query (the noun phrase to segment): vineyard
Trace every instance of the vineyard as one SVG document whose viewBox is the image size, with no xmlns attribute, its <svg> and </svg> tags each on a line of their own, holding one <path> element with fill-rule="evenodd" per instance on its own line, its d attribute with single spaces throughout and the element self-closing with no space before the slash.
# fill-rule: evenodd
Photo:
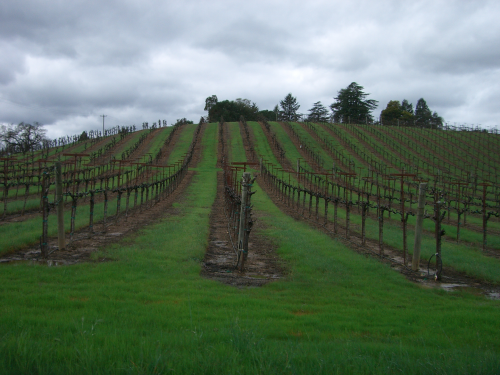
<svg viewBox="0 0 500 375">
<path fill-rule="evenodd" d="M 497 339 L 500 278 L 500 135 L 469 129 L 425 129 L 410 127 L 298 122 L 248 122 L 242 117 L 239 123 L 205 123 L 122 131 L 118 127 L 105 135 L 90 131 L 88 139 L 71 138 L 25 154 L 4 155 L 1 159 L 0 260 L 3 285 L 0 341 L 1 373 L 155 373 L 176 372 L 231 373 L 380 373 L 496 373 L 500 366 L 500 349 Z"/>
</svg>

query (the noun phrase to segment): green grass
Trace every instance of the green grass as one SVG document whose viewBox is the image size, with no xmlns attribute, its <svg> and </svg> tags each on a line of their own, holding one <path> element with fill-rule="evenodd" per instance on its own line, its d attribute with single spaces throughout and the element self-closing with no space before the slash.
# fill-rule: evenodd
<svg viewBox="0 0 500 375">
<path fill-rule="evenodd" d="M 377 260 L 356 254 L 339 242 L 283 214 L 256 184 L 252 203 L 264 229 L 260 233 L 255 230 L 249 236 L 262 236 L 274 244 L 287 272 L 283 279 L 260 288 L 234 288 L 199 276 L 209 237 L 209 216 L 216 192 L 217 126 L 210 123 L 202 137 L 203 156 L 184 198 L 175 203 L 176 213 L 144 228 L 137 234 L 105 249 L 100 253 L 114 261 L 89 263 L 66 267 L 50 267 L 21 263 L 0 266 L 0 374 L 144 374 L 177 373 L 232 374 L 497 374 L 500 367 L 499 314 L 500 303 L 465 291 L 457 292 L 421 288 Z M 232 154 L 241 161 L 241 137 L 237 126 L 230 125 Z M 399 228 L 387 222 L 384 232 L 387 241 L 398 241 Z M 261 155 L 272 161 L 272 150 L 265 143 L 257 145 Z M 463 252 L 457 262 L 468 263 L 474 257 Z M 443 259 L 450 259 L 451 251 L 443 244 Z M 10 230 L 0 233 L 2 240 L 14 232 Z M 490 272 L 498 272 L 498 265 L 492 261 Z M 250 124 L 257 139 L 264 136 Z M 353 224 L 358 226 L 359 215 L 352 215 Z M 185 152 L 178 146 L 178 158 Z"/>
<path fill-rule="evenodd" d="M 276 134 L 276 136 L 286 153 L 285 156 L 291 164 L 292 166 L 296 166 L 297 159 L 302 158 L 301 154 L 297 149 L 292 141 L 288 136 L 284 129 L 283 129 L 282 125 L 276 122 L 269 122 L 270 127 L 272 131 Z M 311 169 L 311 167 L 305 160 L 301 160 L 301 165 L 307 167 L 305 168 Z"/>
<path fill-rule="evenodd" d="M 280 166 L 280 164 L 273 154 L 271 147 L 268 142 L 265 134 L 262 128 L 259 123 L 250 121 L 246 123 L 252 130 L 255 139 L 255 143 L 254 147 L 255 147 L 256 154 L 261 156 L 269 162 L 275 165 Z"/>
<path fill-rule="evenodd" d="M 0 254 L 7 253 L 34 245 L 38 243 L 42 232 L 42 217 L 40 216 L 20 222 L 12 222 L 0 226 L 0 233 L 1 243 Z M 75 226 L 76 230 L 88 227 L 90 212 L 89 199 L 85 202 L 81 198 L 78 203 L 75 219 Z M 94 204 L 94 225 L 96 230 L 100 230 L 101 225 L 97 223 L 104 218 L 104 202 Z M 57 218 L 52 209 L 48 222 L 48 235 L 52 237 L 57 236 Z M 108 217 L 116 214 L 117 207 L 116 198 L 116 194 L 110 193 L 108 196 L 108 206 L 107 213 Z M 66 233 L 70 233 L 71 210 L 67 209 L 64 213 L 64 225 Z M 125 207 L 125 195 L 122 195 L 121 209 L 123 214 Z M 130 204 L 131 208 L 133 205 L 133 195 L 131 195 Z M 140 203 L 140 194 L 138 201 Z"/>
<path fill-rule="evenodd" d="M 130 134 L 127 138 L 125 143 L 119 147 L 115 148 L 112 152 L 111 156 L 117 158 L 115 159 L 121 160 L 122 158 L 122 153 L 134 146 L 141 136 L 145 134 L 149 134 L 149 130 L 141 130 Z"/>
<path fill-rule="evenodd" d="M 24 200 L 14 200 L 16 201 L 8 202 L 7 209 L 7 214 L 20 213 L 21 213 L 24 205 Z M 40 207 L 40 199 L 38 198 L 36 199 L 29 199 L 26 201 L 26 205 L 25 210 L 27 211 L 36 209 Z M 0 207 L 0 215 L 4 213 L 4 208 L 3 201 Z"/>
<path fill-rule="evenodd" d="M 472 276 L 498 283 L 500 282 L 500 262 L 496 259 L 481 254 L 480 245 L 482 238 L 482 234 L 462 229 L 461 237 L 463 242 L 459 245 L 444 241 L 442 247 L 443 262 L 446 266 L 450 266 L 457 270 L 462 271 Z M 403 252 L 403 242 L 401 226 L 398 222 L 400 216 L 392 214 L 393 221 L 386 220 L 384 224 L 384 244 L 389 245 Z M 434 222 L 427 218 L 424 222 L 424 229 L 432 232 L 423 234 L 421 249 L 421 256 L 422 264 L 427 264 L 429 259 L 435 252 L 435 240 L 432 233 L 434 229 Z M 269 148 L 262 147 L 265 140 L 262 130 L 258 131 L 259 125 L 250 123 L 253 128 L 260 148 L 255 150 L 266 159 L 271 158 L 272 152 Z M 231 144 L 230 153 L 240 152 L 242 149 L 240 132 L 237 126 L 230 126 Z M 378 241 L 378 221 L 367 218 L 366 227 L 366 237 Z M 409 217 L 409 222 L 407 243 L 410 255 L 413 254 L 414 232 L 415 217 Z M 361 215 L 357 214 L 357 209 L 353 206 L 350 217 L 352 229 L 361 232 Z M 346 211 L 339 204 L 338 219 L 341 224 L 345 224 Z M 444 224 L 443 227 L 452 239 L 456 235 L 456 227 Z M 490 235 L 489 245 L 495 248 L 500 245 L 500 239 Z M 333 222 L 333 208 L 330 204 L 329 213 L 329 219 Z M 324 203 L 320 201 L 320 217 L 324 211 Z M 323 217 L 319 220 L 323 223 Z M 477 244 L 473 247 L 471 243 Z M 313 211 L 315 206 L 313 201 Z M 308 208 L 308 199 L 306 204 Z"/>
<path fill-rule="evenodd" d="M 166 140 L 172 131 L 173 127 L 167 127 L 162 129 L 156 133 L 155 137 L 150 144 L 147 152 L 151 153 L 153 157 L 154 157 L 163 146 Z"/>
<path fill-rule="evenodd" d="M 327 170 L 331 170 L 334 162 L 332 156 L 323 149 L 321 144 L 314 139 L 305 129 L 303 126 L 295 122 L 291 122 L 290 124 L 297 133 L 302 141 L 309 145 L 317 147 L 314 150 L 317 155 L 321 157 L 324 162 L 323 168 Z"/>
<path fill-rule="evenodd" d="M 174 148 L 173 149 L 168 159 L 168 164 L 172 164 L 183 159 L 183 155 L 188 152 L 188 150 L 193 138 L 194 132 L 196 128 L 197 124 L 188 124 L 179 130 L 180 134 L 178 141 L 174 144 L 169 146 Z"/>
<path fill-rule="evenodd" d="M 21 265 L 2 267 L 0 301 L 0 372 L 8 374 L 34 373 L 45 374 L 89 373 L 104 374 L 209 373 L 362 374 L 494 374 L 500 365 L 499 344 L 497 336 L 499 302 L 486 300 L 467 293 L 453 293 L 419 288 L 377 261 L 356 254 L 330 238 L 282 214 L 259 188 L 253 198 L 254 207 L 267 227 L 262 235 L 273 241 L 289 272 L 285 279 L 259 288 L 238 289 L 202 278 L 199 274 L 209 234 L 209 214 L 216 192 L 216 125 L 206 129 L 202 142 L 205 146 L 203 160 L 196 169 L 197 173 L 184 199 L 176 204 L 179 215 L 165 218 L 143 230 L 135 237 L 106 249 L 106 255 L 115 258 L 113 262 L 77 265 L 70 267 L 49 267 Z"/>
</svg>

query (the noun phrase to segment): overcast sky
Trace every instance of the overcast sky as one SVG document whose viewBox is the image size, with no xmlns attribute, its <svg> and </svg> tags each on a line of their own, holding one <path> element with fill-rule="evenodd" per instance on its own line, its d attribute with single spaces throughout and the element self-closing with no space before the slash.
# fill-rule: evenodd
<svg viewBox="0 0 500 375">
<path fill-rule="evenodd" d="M 205 98 L 215 94 L 219 100 L 243 98 L 256 102 L 260 109 L 271 109 L 291 91 L 301 105 L 299 112 L 306 113 L 317 100 L 329 106 L 340 89 L 354 81 L 363 86 L 371 99 L 380 101 L 375 116 L 392 100 L 408 99 L 413 105 L 423 96 L 432 111 L 436 111 L 448 122 L 479 124 L 488 128 L 500 124 L 500 1 L 301 1 L 154 1 L 118 0 L 114 1 L 6 0 L 0 2 L 0 123 L 39 122 L 45 125 L 51 138 L 102 127 L 102 114 L 106 115 L 105 126 L 152 123 L 164 118 L 170 124 L 183 117 L 197 122 L 204 113 Z"/>
</svg>

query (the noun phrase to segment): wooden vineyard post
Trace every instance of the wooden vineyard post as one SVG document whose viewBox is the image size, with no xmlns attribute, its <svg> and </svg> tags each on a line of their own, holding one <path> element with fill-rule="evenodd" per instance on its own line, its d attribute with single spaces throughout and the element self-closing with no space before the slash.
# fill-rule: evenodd
<svg viewBox="0 0 500 375">
<path fill-rule="evenodd" d="M 58 246 L 59 250 L 65 249 L 65 242 L 64 219 L 64 209 L 63 194 L 62 177 L 61 162 L 55 162 L 56 186 L 56 202 L 57 212 L 58 234 Z"/>
<path fill-rule="evenodd" d="M 309 218 L 311 218 L 312 212 L 312 202 L 313 196 L 312 191 L 309 191 Z"/>
<path fill-rule="evenodd" d="M 104 206 L 103 223 L 103 232 L 106 232 L 106 223 L 107 217 L 108 199 L 108 191 L 106 187 L 105 190 L 103 192 L 105 198 L 104 199 Z"/>
<path fill-rule="evenodd" d="M 324 201 L 325 205 L 324 212 L 324 225 L 326 228 L 326 226 L 328 222 L 328 204 L 330 199 L 329 198 L 325 196 Z"/>
<path fill-rule="evenodd" d="M 383 244 L 383 231 L 384 215 L 385 207 L 379 207 L 379 218 L 378 216 L 379 222 L 379 255 L 383 255 L 384 251 Z"/>
<path fill-rule="evenodd" d="M 7 211 L 8 193 L 9 189 L 8 178 L 8 161 L 13 160 L 13 158 L 1 158 L 0 160 L 3 160 L 4 162 L 4 204 L 3 219 L 7 218 L 6 217 Z"/>
<path fill-rule="evenodd" d="M 427 183 L 422 183 L 419 185 L 419 189 L 418 204 L 415 231 L 414 246 L 412 264 L 412 269 L 417 272 L 419 268 L 420 259 L 421 245 L 421 240 L 423 224 L 425 204 L 425 199 L 427 187 Z"/>
<path fill-rule="evenodd" d="M 337 222 L 338 214 L 338 207 L 339 199 L 338 197 L 334 199 L 334 219 L 333 217 L 334 225 L 334 234 L 337 234 L 338 232 Z"/>
<path fill-rule="evenodd" d="M 49 210 L 48 193 L 49 187 L 47 173 L 43 171 L 42 188 L 42 227 L 41 250 L 41 255 L 43 259 L 47 258 L 48 254 L 48 222 Z"/>
<path fill-rule="evenodd" d="M 24 186 L 26 186 L 25 193 L 24 201 L 22 211 L 21 216 L 24 216 L 25 211 L 26 207 L 27 199 L 28 199 L 29 191 L 30 184 L 29 183 Z"/>
<path fill-rule="evenodd" d="M 240 217 L 238 239 L 238 261 L 237 268 L 241 271 L 243 271 L 245 262 L 248 256 L 248 238 L 252 226 L 251 213 L 251 207 L 250 202 L 252 193 L 251 190 L 252 182 L 250 172 L 244 172 L 242 179 L 242 190 L 240 210 Z"/>
<path fill-rule="evenodd" d="M 302 216 L 305 216 L 306 202 L 306 190 L 303 190 L 303 197 L 302 212 Z"/>
<path fill-rule="evenodd" d="M 490 186 L 488 183 L 482 183 L 477 186 L 483 186 L 482 210 L 482 225 L 483 233 L 482 248 L 484 252 L 486 250 L 487 242 L 487 222 L 489 218 L 489 216 L 486 211 L 486 197 L 487 187 Z"/>
<path fill-rule="evenodd" d="M 93 221 L 95 202 L 95 192 L 94 190 L 90 190 L 89 195 L 90 193 L 90 203 L 89 226 L 89 239 L 92 235 L 93 231 Z"/>
<path fill-rule="evenodd" d="M 72 204 L 71 214 L 70 229 L 70 243 L 73 239 L 74 232 L 75 230 L 75 226 L 76 212 L 78 200 L 78 195 L 75 195 L 71 194 Z"/>
<path fill-rule="evenodd" d="M 316 198 L 316 221 L 319 222 L 319 193 L 317 193 L 315 194 Z"/>
<path fill-rule="evenodd" d="M 469 184 L 465 182 L 457 182 L 459 183 L 455 183 L 452 185 L 457 185 L 457 193 L 458 195 L 456 207 L 457 215 L 457 234 L 456 239 L 458 244 L 460 241 L 460 231 L 461 223 L 460 221 L 462 214 L 465 214 L 465 208 L 463 209 L 460 208 L 461 194 L 461 187 L 465 185 L 465 186 Z"/>
<path fill-rule="evenodd" d="M 125 221 L 127 221 L 128 217 L 129 205 L 130 197 L 132 188 L 127 187 L 126 191 L 127 191 L 126 205 L 125 214 Z"/>
<path fill-rule="evenodd" d="M 367 202 L 363 202 L 361 203 L 362 215 L 362 245 L 364 246 L 366 243 L 366 218 L 369 205 L 369 203 Z"/>
<path fill-rule="evenodd" d="M 435 257 L 436 255 L 436 276 L 435 274 L 436 281 L 441 281 L 442 268 L 441 247 L 441 238 L 444 233 L 441 229 L 441 223 L 443 219 L 446 212 L 441 215 L 441 209 L 442 203 L 436 197 L 435 208 L 435 218 L 434 216 L 435 224 L 436 250 Z"/>
<path fill-rule="evenodd" d="M 350 207 L 352 203 L 353 202 L 347 201 L 346 202 L 346 237 L 349 241 L 350 237 Z"/>
<path fill-rule="evenodd" d="M 406 174 L 403 169 L 403 173 L 397 174 L 392 174 L 392 176 L 401 176 L 400 185 L 401 212 L 401 216 L 403 235 L 403 262 L 406 266 L 407 250 L 407 215 L 405 215 L 405 210 L 404 187 L 404 177 L 416 177 L 416 174 Z"/>
<path fill-rule="evenodd" d="M 123 193 L 123 190 L 121 189 L 117 189 L 117 207 L 116 216 L 116 220 L 117 224 L 119 222 L 121 207 L 121 197 Z"/>
</svg>

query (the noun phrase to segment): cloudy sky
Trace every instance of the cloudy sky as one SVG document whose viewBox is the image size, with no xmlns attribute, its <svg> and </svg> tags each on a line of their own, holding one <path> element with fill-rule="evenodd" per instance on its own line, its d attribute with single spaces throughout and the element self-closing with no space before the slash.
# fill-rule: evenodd
<svg viewBox="0 0 500 375">
<path fill-rule="evenodd" d="M 354 81 L 363 86 L 372 99 L 379 100 L 376 117 L 390 100 L 407 99 L 414 104 L 421 97 L 449 123 L 481 124 L 484 128 L 500 125 L 500 1 L 400 1 L 273 1 L 177 1 L 119 0 L 113 1 L 7 0 L 0 2 L 0 123 L 39 122 L 46 125 L 50 138 L 102 127 L 102 114 L 106 115 L 106 126 L 152 123 L 164 118 L 170 124 L 183 117 L 197 122 L 204 113 L 205 98 L 215 94 L 221 100 L 247 98 L 257 103 L 260 109 L 271 109 L 290 92 L 298 99 L 301 113 L 306 113 L 317 100 L 329 106 L 339 90 Z"/>
</svg>

